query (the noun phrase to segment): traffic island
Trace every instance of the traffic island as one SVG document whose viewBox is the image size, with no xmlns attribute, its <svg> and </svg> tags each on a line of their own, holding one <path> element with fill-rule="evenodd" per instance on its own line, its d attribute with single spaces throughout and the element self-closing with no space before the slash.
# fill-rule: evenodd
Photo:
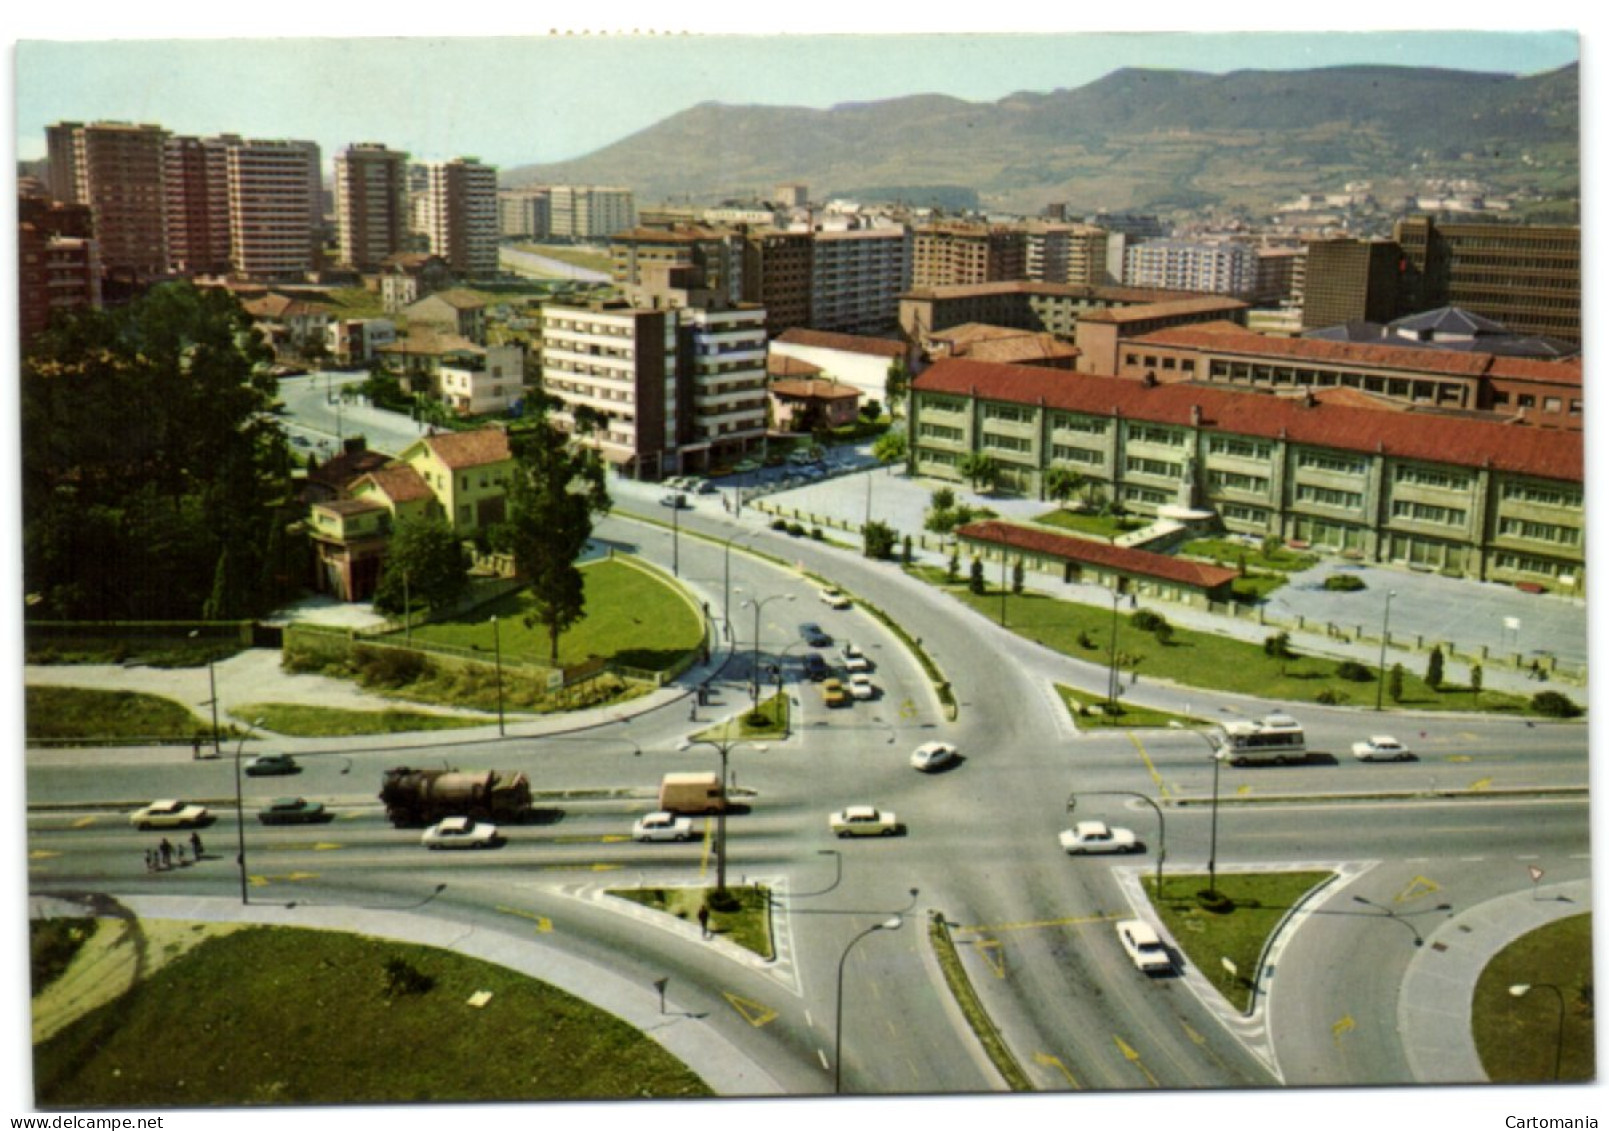
<svg viewBox="0 0 1609 1131">
<path fill-rule="evenodd" d="M 761 885 L 730 886 L 723 891 L 708 887 L 684 888 L 647 888 L 613 889 L 605 893 L 673 916 L 682 920 L 699 924 L 708 937 L 721 938 L 751 951 L 768 960 L 774 959 L 774 947 L 770 927 L 771 889 Z"/>
</svg>

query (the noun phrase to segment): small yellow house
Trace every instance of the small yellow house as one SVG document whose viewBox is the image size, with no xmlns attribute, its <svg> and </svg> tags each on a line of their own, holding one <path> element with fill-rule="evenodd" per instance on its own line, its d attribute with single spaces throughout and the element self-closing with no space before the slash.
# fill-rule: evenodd
<svg viewBox="0 0 1609 1131">
<path fill-rule="evenodd" d="M 411 468 L 423 480 L 455 532 L 466 538 L 506 518 L 506 490 L 516 464 L 503 428 L 484 428 L 469 432 L 445 433 L 423 437 L 402 452 L 399 461 Z"/>
</svg>

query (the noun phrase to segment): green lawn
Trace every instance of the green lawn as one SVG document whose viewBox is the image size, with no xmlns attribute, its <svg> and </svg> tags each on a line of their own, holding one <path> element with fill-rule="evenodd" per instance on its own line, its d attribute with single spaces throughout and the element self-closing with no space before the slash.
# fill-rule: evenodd
<svg viewBox="0 0 1609 1131">
<path fill-rule="evenodd" d="M 455 1102 L 708 1096 L 709 1089 L 654 1041 L 617 1019 L 558 989 L 494 965 L 433 948 L 398 944 L 330 931 L 254 928 L 203 942 L 129 993 L 84 1016 L 35 1049 L 36 1097 L 45 1108 L 128 1108 L 357 1103 Z M 478 991 L 491 995 L 479 1009 L 467 1003 Z M 398 982 L 410 982 L 418 992 L 392 992 Z"/>
<path fill-rule="evenodd" d="M 678 888 L 636 888 L 611 890 L 608 894 L 670 914 L 689 922 L 696 922 L 699 908 L 707 905 L 711 912 L 708 925 L 711 932 L 768 959 L 773 955 L 770 927 L 769 889 L 759 886 L 729 886 L 726 892 L 736 905 L 722 910 L 712 887 Z"/>
<path fill-rule="evenodd" d="M 1110 541 L 1122 534 L 1138 530 L 1147 524 L 1143 521 L 1132 516 L 1116 516 L 1074 511 L 1059 508 L 1037 516 L 1033 520 L 1036 524 L 1054 527 L 1102 541 Z"/>
<path fill-rule="evenodd" d="M 27 686 L 25 692 L 26 733 L 29 741 L 69 741 L 96 739 L 136 741 L 187 740 L 210 731 L 210 721 L 204 721 L 179 702 L 142 693 L 53 686 Z"/>
<path fill-rule="evenodd" d="M 1283 917 L 1306 893 L 1331 876 L 1329 872 L 1283 872 L 1218 874 L 1215 889 L 1229 900 L 1228 910 L 1210 911 L 1201 906 L 1196 893 L 1207 890 L 1209 877 L 1205 873 L 1173 874 L 1164 871 L 1162 900 L 1157 898 L 1155 876 L 1148 872 L 1143 880 L 1146 891 L 1168 931 L 1183 950 L 1185 958 L 1237 1009 L 1248 1010 L 1252 1002 L 1252 985 L 1263 948 Z M 1237 971 L 1232 975 L 1222 961 L 1227 957 Z"/>
<path fill-rule="evenodd" d="M 1553 1081 L 1557 1054 L 1558 1080 L 1587 1081 L 1595 1079 L 1595 1049 L 1591 923 L 1590 915 L 1581 914 L 1541 927 L 1517 939 L 1493 958 L 1478 979 L 1472 1003 L 1472 1029 L 1484 1070 L 1494 1083 L 1528 1083 Z M 1523 996 L 1515 997 L 1509 987 L 1522 984 L 1533 987 Z"/>
<path fill-rule="evenodd" d="M 657 574 L 619 561 L 600 561 L 583 568 L 586 613 L 580 622 L 559 638 L 559 663 L 569 667 L 596 655 L 630 667 L 662 671 L 700 643 L 704 628 L 695 606 Z M 489 660 L 494 654 L 494 630 L 490 617 L 498 618 L 495 643 L 505 660 L 548 663 L 550 651 L 546 628 L 539 623 L 527 628 L 525 618 L 534 610 L 528 594 L 522 590 L 478 609 L 464 618 L 446 620 L 414 628 L 412 638 L 482 652 Z"/>
<path fill-rule="evenodd" d="M 1283 546 L 1276 547 L 1272 553 L 1265 553 L 1260 546 L 1249 546 L 1223 538 L 1204 538 L 1192 540 L 1178 550 L 1180 556 L 1199 558 L 1233 568 L 1277 571 L 1283 573 L 1299 572 L 1318 564 L 1318 555 L 1292 550 Z"/>
<path fill-rule="evenodd" d="M 1119 703 L 1114 712 L 1107 709 L 1102 696 L 1079 691 L 1057 683 L 1056 691 L 1080 728 L 1167 728 L 1173 721 L 1187 727 L 1207 725 L 1206 721 L 1172 713 Z"/>
<path fill-rule="evenodd" d="M 1335 704 L 1373 707 L 1377 683 L 1346 680 L 1336 674 L 1340 661 L 1307 655 L 1283 660 L 1266 654 L 1262 645 L 1176 627 L 1165 645 L 1154 633 L 1133 628 L 1130 613 L 1120 612 L 1117 619 L 1116 651 L 1125 689 L 1137 658 L 1140 679 L 1158 678 L 1184 685 L 1297 702 L 1318 702 L 1326 694 Z M 1026 593 L 1005 597 L 1006 624 L 1016 633 L 1063 653 L 1105 665 L 1110 660 L 1113 619 L 1110 609 L 1057 600 L 1044 594 Z M 1439 692 L 1431 689 L 1417 672 L 1405 669 L 1402 698 L 1395 705 L 1388 694 L 1383 705 L 1422 710 L 1473 710 L 1469 688 L 1445 682 Z M 975 596 L 964 584 L 947 588 L 951 593 L 991 620 L 999 621 L 1002 603 L 998 589 Z M 1480 711 L 1531 714 L 1527 698 L 1485 690 L 1479 697 Z"/>
<path fill-rule="evenodd" d="M 608 253 L 593 248 L 565 245 L 521 244 L 519 249 L 574 266 L 609 274 L 612 270 L 612 260 Z"/>
<path fill-rule="evenodd" d="M 238 706 L 231 711 L 234 718 L 244 721 L 261 720 L 258 729 L 280 735 L 303 737 L 326 737 L 415 732 L 486 726 L 490 718 L 458 716 L 406 710 L 387 710 L 365 711 L 286 704 L 263 703 Z"/>
</svg>

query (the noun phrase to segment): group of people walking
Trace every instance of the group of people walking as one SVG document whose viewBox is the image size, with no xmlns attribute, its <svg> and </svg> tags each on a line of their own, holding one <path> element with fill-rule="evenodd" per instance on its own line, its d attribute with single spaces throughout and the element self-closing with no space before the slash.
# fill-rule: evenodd
<svg viewBox="0 0 1609 1131">
<path fill-rule="evenodd" d="M 176 846 L 164 837 L 155 849 L 146 849 L 144 854 L 146 870 L 150 872 L 166 871 L 200 861 L 203 856 L 203 844 L 198 832 L 192 832 L 189 838 L 189 858 L 186 854 L 186 844 L 182 841 Z"/>
</svg>

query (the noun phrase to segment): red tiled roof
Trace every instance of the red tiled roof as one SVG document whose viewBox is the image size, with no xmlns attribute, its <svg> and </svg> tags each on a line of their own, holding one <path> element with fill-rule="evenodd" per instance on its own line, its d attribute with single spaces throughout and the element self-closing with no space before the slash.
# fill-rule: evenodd
<svg viewBox="0 0 1609 1131">
<path fill-rule="evenodd" d="M 1581 357 L 1555 361 L 1499 356 L 1493 358 L 1488 374 L 1492 378 L 1521 380 L 1571 386 L 1580 389 L 1584 375 Z"/>
<path fill-rule="evenodd" d="M 1123 324 L 1184 315 L 1217 311 L 1236 311 L 1249 309 L 1249 304 L 1243 301 L 1219 296 L 1193 296 L 1092 311 L 1079 317 L 1081 321 Z"/>
<path fill-rule="evenodd" d="M 1193 409 L 1200 409 L 1202 427 L 1226 433 L 1292 441 L 1342 450 L 1385 454 L 1467 467 L 1491 466 L 1499 470 L 1575 482 L 1584 480 L 1582 433 L 1531 428 L 1519 425 L 1394 412 L 1273 397 L 1261 393 L 1178 384 L 1147 385 L 1139 381 L 1028 366 L 999 364 L 962 359 L 946 359 L 937 362 L 911 383 L 913 391 L 968 396 L 1103 416 L 1119 415 L 1148 422 L 1191 426 Z"/>
<path fill-rule="evenodd" d="M 901 341 L 795 327 L 788 330 L 774 340 L 782 343 L 894 358 L 905 356 L 906 346 Z"/>
<path fill-rule="evenodd" d="M 1301 338 L 1279 338 L 1249 331 L 1240 337 L 1194 327 L 1182 325 L 1129 339 L 1128 345 L 1151 344 L 1203 349 L 1218 354 L 1238 354 L 1249 358 L 1288 359 L 1467 376 L 1478 376 L 1485 371 L 1492 359 L 1489 354 Z"/>
<path fill-rule="evenodd" d="M 803 377 L 812 377 L 825 372 L 821 367 L 788 355 L 771 353 L 767 359 L 767 373 L 774 378 Z"/>
<path fill-rule="evenodd" d="M 452 470 L 486 465 L 510 459 L 512 455 L 508 442 L 507 434 L 503 429 L 494 427 L 462 432 L 446 432 L 427 437 L 422 441 Z"/>
<path fill-rule="evenodd" d="M 987 520 L 960 527 L 955 533 L 962 539 L 989 543 L 1103 567 L 1138 576 L 1152 577 L 1205 590 L 1215 589 L 1241 576 L 1237 570 L 1114 545 L 995 520 Z"/>
<path fill-rule="evenodd" d="M 433 492 L 414 468 L 406 464 L 393 464 L 373 471 L 360 477 L 351 487 L 354 492 L 365 483 L 372 483 L 391 500 L 398 503 L 434 498 Z"/>
<path fill-rule="evenodd" d="M 862 395 L 860 390 L 854 386 L 826 380 L 808 379 L 784 379 L 772 382 L 769 391 L 774 395 L 799 398 L 828 400 L 857 399 Z"/>
</svg>

